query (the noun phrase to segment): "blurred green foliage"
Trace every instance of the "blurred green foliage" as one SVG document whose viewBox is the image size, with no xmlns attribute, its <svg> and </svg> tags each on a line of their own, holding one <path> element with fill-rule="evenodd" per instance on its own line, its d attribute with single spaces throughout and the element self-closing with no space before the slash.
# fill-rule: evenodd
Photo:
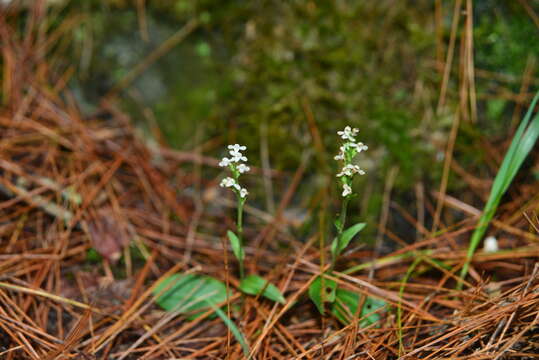
<svg viewBox="0 0 539 360">
<path fill-rule="evenodd" d="M 73 33 L 72 61 L 80 63 L 77 77 L 71 85 L 85 109 L 90 109 L 104 93 L 190 20 L 197 19 L 200 24 L 186 39 L 145 70 L 121 96 L 122 104 L 140 126 L 147 129 L 158 126 L 168 144 L 176 148 L 191 149 L 199 142 L 219 136 L 222 144 L 238 142 L 248 145 L 250 162 L 259 166 L 261 124 L 266 123 L 271 165 L 278 169 L 292 171 L 297 168 L 303 152 L 313 149 L 307 113 L 312 112 L 326 151 L 321 157 L 328 166 L 320 167 L 319 161 L 312 161 L 305 184 L 315 188 L 322 183 L 313 175 L 327 169 L 336 170 L 332 159 L 337 150 L 336 132 L 348 124 L 361 129 L 359 139 L 371 147 L 361 161 L 369 174 L 360 180 L 371 196 L 364 209 L 376 219 L 387 168 L 397 165 L 400 169 L 395 188 L 402 193 L 408 193 L 418 178 L 438 184 L 443 160 L 442 152 L 453 118 L 451 114 L 458 100 L 457 76 L 452 76 L 446 113 L 435 115 L 440 86 L 440 72 L 436 68 L 436 27 L 434 19 L 434 0 L 421 0 L 410 2 L 389 0 L 369 1 L 342 0 L 328 1 L 299 0 L 275 1 L 164 0 L 160 1 L 91 0 L 82 2 L 69 2 L 62 14 L 69 16 L 80 14 L 83 19 Z M 539 52 L 537 27 L 517 1 L 476 0 L 474 4 L 474 29 L 475 63 L 477 68 L 513 77 L 516 81 L 501 84 L 492 78 L 478 78 L 479 110 L 478 125 L 463 124 L 456 148 L 458 154 L 465 154 L 464 162 L 482 162 L 480 151 L 470 151 L 477 136 L 505 136 L 514 106 L 502 95 L 506 90 L 518 93 L 521 77 L 531 56 Z M 443 41 L 448 42 L 454 1 L 443 1 Z M 205 132 L 198 138 L 193 135 L 202 127 Z M 136 4 L 145 3 L 144 12 Z M 220 156 L 220 149 L 211 155 Z"/>
<path fill-rule="evenodd" d="M 205 123 L 206 139 L 221 134 L 224 142 L 239 142 L 248 144 L 252 162 L 259 165 L 260 124 L 268 123 L 268 140 L 272 166 L 286 170 L 295 169 L 303 152 L 312 147 L 306 111 L 312 111 L 326 148 L 325 161 L 334 169 L 332 158 L 337 151 L 336 131 L 349 124 L 361 128 L 360 139 L 370 145 L 369 160 L 364 166 L 378 180 L 388 164 L 398 164 L 401 168 L 403 186 L 409 186 L 431 160 L 434 148 L 428 137 L 433 133 L 443 134 L 450 123 L 424 120 L 425 107 L 431 107 L 437 93 L 438 80 L 433 73 L 428 55 L 434 45 L 431 1 L 420 1 L 412 8 L 403 3 L 391 1 L 365 2 L 348 1 L 320 2 L 301 0 L 286 2 L 265 1 L 244 2 L 205 1 L 167 1 L 148 4 L 145 15 L 150 42 L 143 41 L 138 25 L 139 15 L 135 7 L 126 2 L 112 1 L 107 5 L 87 5 L 82 11 L 91 13 L 88 28 L 92 30 L 94 52 L 82 88 L 96 93 L 120 80 L 134 66 L 190 19 L 196 18 L 204 20 L 195 32 L 142 74 L 124 95 L 125 105 L 141 124 L 150 123 L 142 108 L 149 106 L 169 145 L 181 148 L 193 148 L 193 133 L 201 123 Z M 415 94 L 416 87 L 421 86 L 422 94 Z M 86 86 L 97 79 L 103 83 Z"/>
</svg>

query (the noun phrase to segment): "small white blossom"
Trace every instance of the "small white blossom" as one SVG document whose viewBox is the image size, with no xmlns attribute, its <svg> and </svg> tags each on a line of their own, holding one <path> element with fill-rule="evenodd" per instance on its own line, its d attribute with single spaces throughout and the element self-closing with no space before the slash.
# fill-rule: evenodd
<svg viewBox="0 0 539 360">
<path fill-rule="evenodd" d="M 341 146 L 340 149 L 339 154 L 334 157 L 334 159 L 338 161 L 339 160 L 345 160 L 345 153 L 346 149 L 345 146 Z"/>
<path fill-rule="evenodd" d="M 246 150 L 246 146 L 244 146 L 237 144 L 233 144 L 235 145 L 228 145 L 229 153 L 232 157 L 232 161 L 234 162 L 247 161 L 247 157 L 243 156 L 242 152 L 240 151 Z"/>
<path fill-rule="evenodd" d="M 246 150 L 246 146 L 244 146 L 237 144 L 233 144 L 235 145 L 228 145 L 227 149 L 237 152 Z"/>
<path fill-rule="evenodd" d="M 342 139 L 352 141 L 350 142 L 355 142 L 355 136 L 359 133 L 359 129 L 355 128 L 352 129 L 350 126 L 346 126 L 344 130 L 342 131 L 338 131 L 338 135 L 341 136 Z"/>
<path fill-rule="evenodd" d="M 493 236 L 488 236 L 484 241 L 484 246 L 483 250 L 486 252 L 497 252 L 499 249 L 498 243 L 496 238 Z"/>
<path fill-rule="evenodd" d="M 228 167 L 232 162 L 232 160 L 225 157 L 224 157 L 219 164 L 220 167 Z"/>
<path fill-rule="evenodd" d="M 353 142 L 346 144 L 349 146 L 356 149 L 357 152 L 360 153 L 362 151 L 368 150 L 368 146 L 367 146 L 360 142 L 358 143 L 351 143 Z"/>
<path fill-rule="evenodd" d="M 243 161 L 247 161 L 248 159 L 240 153 L 233 153 L 233 151 L 232 151 L 229 153 L 233 156 L 232 161 L 237 163 Z"/>
<path fill-rule="evenodd" d="M 242 187 L 240 191 L 239 189 L 239 193 L 241 198 L 245 198 L 248 194 L 248 193 L 247 189 L 243 188 Z"/>
<path fill-rule="evenodd" d="M 357 165 L 348 164 L 346 165 L 345 165 L 341 172 L 338 175 L 337 173 L 337 177 L 346 176 L 352 176 L 357 173 L 361 175 L 363 175 L 366 173 Z"/>
<path fill-rule="evenodd" d="M 352 190 L 350 186 L 346 184 L 343 184 L 343 190 L 342 195 L 343 197 L 347 197 L 348 195 L 352 194 Z"/>
<path fill-rule="evenodd" d="M 234 187 L 239 186 L 234 179 L 230 177 L 223 178 L 220 184 L 221 187 Z"/>
<path fill-rule="evenodd" d="M 237 169 L 240 174 L 245 173 L 249 171 L 250 171 L 250 167 L 244 164 L 239 164 L 237 167 Z"/>
</svg>

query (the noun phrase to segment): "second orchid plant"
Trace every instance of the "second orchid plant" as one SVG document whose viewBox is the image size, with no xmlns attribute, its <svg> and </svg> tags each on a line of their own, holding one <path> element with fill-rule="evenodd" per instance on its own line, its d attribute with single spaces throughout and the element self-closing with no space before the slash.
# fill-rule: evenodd
<svg viewBox="0 0 539 360">
<path fill-rule="evenodd" d="M 351 199 L 358 195 L 353 192 L 353 180 L 356 175 L 364 175 L 365 171 L 360 166 L 355 163 L 355 159 L 358 154 L 369 148 L 361 142 L 358 142 L 356 138 L 359 132 L 358 129 L 347 126 L 344 130 L 337 133 L 343 141 L 338 154 L 333 158 L 342 165 L 340 172 L 336 176 L 339 180 L 342 187 L 341 195 L 343 199 L 341 205 L 341 210 L 334 221 L 337 233 L 331 244 L 331 261 L 329 270 L 317 277 L 312 283 L 309 288 L 309 296 L 321 313 L 325 314 L 325 304 L 329 304 L 331 308 L 331 312 L 342 321 L 345 322 L 350 312 L 354 313 L 358 310 L 360 299 L 358 294 L 342 289 L 338 289 L 337 283 L 330 278 L 335 277 L 333 271 L 339 256 L 357 234 L 365 227 L 366 223 L 358 223 L 346 229 L 346 225 L 348 206 Z"/>
</svg>

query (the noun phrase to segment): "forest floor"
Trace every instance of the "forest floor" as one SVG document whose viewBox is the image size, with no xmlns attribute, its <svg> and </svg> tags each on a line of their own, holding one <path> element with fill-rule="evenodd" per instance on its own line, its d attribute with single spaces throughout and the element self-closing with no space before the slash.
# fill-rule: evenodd
<svg viewBox="0 0 539 360">
<path fill-rule="evenodd" d="M 191 321 L 184 315 L 165 312 L 156 305 L 152 290 L 160 280 L 174 273 L 187 271 L 211 275 L 235 289 L 239 282 L 232 252 L 227 247 L 226 230 L 234 226 L 233 212 L 220 192 L 219 179 L 201 179 L 196 172 L 202 167 L 218 167 L 218 159 L 195 152 L 182 152 L 156 145 L 149 146 L 138 137 L 128 117 L 119 110 L 111 99 L 104 99 L 95 115 L 83 118 L 66 85 L 70 72 L 50 75 L 50 65 L 41 61 L 44 48 L 37 47 L 38 40 L 19 41 L 4 23 L 0 27 L 4 63 L 2 77 L 5 102 L 0 111 L 0 359 L 240 359 L 246 356 L 224 322 L 209 312 Z M 272 280 L 285 296 L 285 304 L 275 304 L 263 298 L 234 295 L 229 316 L 244 335 L 252 359 L 531 359 L 539 357 L 539 236 L 538 232 L 539 182 L 516 181 L 503 200 L 488 233 L 496 236 L 500 251 L 477 251 L 462 290 L 456 290 L 458 273 L 465 260 L 469 240 L 482 210 L 448 194 L 431 198 L 442 202 L 447 212 L 459 213 L 460 221 L 446 225 L 443 215 L 438 232 L 433 233 L 403 207 L 393 206 L 417 231 L 417 238 L 402 239 L 385 226 L 379 230 L 396 244 L 397 250 L 381 255 L 374 249 L 364 248 L 345 254 L 341 264 L 362 264 L 353 271 L 334 271 L 340 287 L 386 302 L 376 322 L 366 327 L 360 326 L 360 316 L 345 326 L 330 316 L 321 316 L 307 296 L 308 285 L 320 274 L 320 248 L 318 235 L 308 239 L 294 238 L 289 219 L 284 215 L 304 174 L 301 165 L 293 175 L 269 170 L 269 176 L 290 183 L 274 215 L 247 208 L 248 215 L 256 219 L 245 226 L 247 270 Z M 493 181 L 478 178 L 461 168 L 458 175 L 469 185 L 469 193 L 485 200 Z M 500 160 L 510 140 L 503 144 L 483 144 Z"/>
</svg>

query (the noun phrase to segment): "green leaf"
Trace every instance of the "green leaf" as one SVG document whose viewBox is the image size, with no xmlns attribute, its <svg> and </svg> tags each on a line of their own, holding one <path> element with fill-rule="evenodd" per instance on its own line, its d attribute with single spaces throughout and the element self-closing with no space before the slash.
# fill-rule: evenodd
<svg viewBox="0 0 539 360">
<path fill-rule="evenodd" d="M 353 238 L 366 226 L 366 223 L 359 223 L 352 226 L 347 229 L 338 237 L 334 239 L 331 248 L 332 255 L 336 258 L 348 245 Z"/>
<path fill-rule="evenodd" d="M 248 357 L 250 350 L 245 338 L 241 332 L 237 327 L 233 321 L 226 315 L 224 311 L 214 305 L 211 305 L 217 315 L 220 317 L 240 344 L 242 348 L 244 355 Z"/>
<path fill-rule="evenodd" d="M 153 289 L 153 294 L 157 296 L 156 303 L 164 309 L 168 311 L 177 311 L 182 314 L 195 312 L 195 314 L 187 318 L 194 319 L 209 308 L 215 307 L 218 304 L 226 301 L 227 297 L 226 285 L 220 281 L 208 276 L 195 274 L 174 274 L 163 280 Z"/>
<path fill-rule="evenodd" d="M 331 313 L 340 321 L 344 324 L 349 324 L 354 317 L 358 309 L 359 304 L 361 300 L 361 296 L 354 292 L 342 289 L 336 289 L 336 299 L 331 308 Z M 367 297 L 364 303 L 360 314 L 360 318 L 366 317 L 359 322 L 360 327 L 366 327 L 379 321 L 381 317 L 380 314 L 374 311 L 386 306 L 386 302 L 382 300 L 370 297 Z"/>
<path fill-rule="evenodd" d="M 102 256 L 93 248 L 89 248 L 86 255 L 86 261 L 90 262 L 91 263 L 98 263 L 102 261 Z"/>
<path fill-rule="evenodd" d="M 318 276 L 311 284 L 309 288 L 309 295 L 311 299 L 314 303 L 319 311 L 323 315 L 325 312 L 324 307 L 324 303 L 328 302 L 333 303 L 336 297 L 336 293 L 337 283 L 331 279 L 325 278 L 322 276 Z"/>
<path fill-rule="evenodd" d="M 539 92 L 537 92 L 525 116 L 514 135 L 512 142 L 507 152 L 495 178 L 491 189 L 490 194 L 476 228 L 471 238 L 467 253 L 466 261 L 461 270 L 460 277 L 463 281 L 466 276 L 468 269 L 476 249 L 481 241 L 486 230 L 496 211 L 501 199 L 507 190 L 517 173 L 520 167 L 534 146 L 539 136 L 539 113 L 532 115 L 539 99 Z M 462 281 L 459 281 L 457 285 L 458 289 L 462 288 Z"/>
<path fill-rule="evenodd" d="M 254 275 L 249 275 L 240 281 L 239 289 L 243 292 L 247 294 L 254 295 L 258 295 L 260 294 L 265 297 L 276 302 L 283 304 L 286 302 L 284 297 L 278 288 L 261 277 Z"/>
<path fill-rule="evenodd" d="M 160 282 L 153 291 L 153 295 L 159 295 L 156 301 L 162 308 L 168 311 L 177 311 L 180 313 L 184 313 L 196 311 L 197 313 L 187 318 L 192 320 L 211 308 L 222 320 L 240 344 L 246 357 L 249 353 L 249 347 L 243 335 L 232 320 L 216 305 L 225 301 L 227 297 L 225 284 L 209 276 L 193 274 L 174 274 Z"/>
<path fill-rule="evenodd" d="M 236 235 L 235 233 L 229 230 L 227 232 L 228 237 L 230 241 L 233 252 L 239 262 L 243 262 L 244 256 L 244 251 L 240 240 Z"/>
<path fill-rule="evenodd" d="M 337 230 L 340 230 L 342 225 L 341 222 L 340 218 L 338 217 L 337 217 L 334 222 L 334 226 L 335 226 Z"/>
</svg>

